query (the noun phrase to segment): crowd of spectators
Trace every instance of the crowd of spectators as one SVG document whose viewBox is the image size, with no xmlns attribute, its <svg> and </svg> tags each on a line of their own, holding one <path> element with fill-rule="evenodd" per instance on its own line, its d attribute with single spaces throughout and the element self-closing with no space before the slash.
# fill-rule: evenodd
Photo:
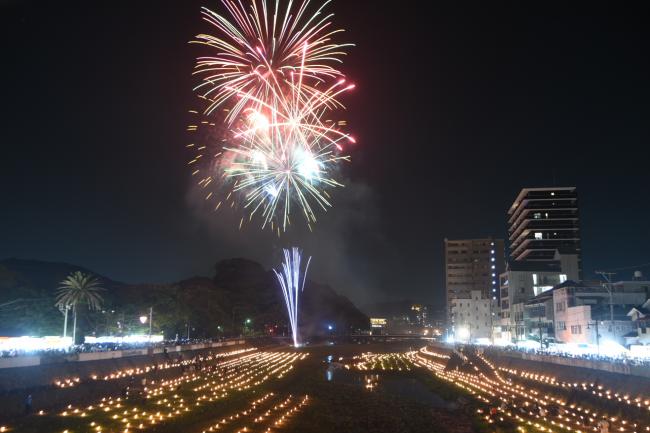
<svg viewBox="0 0 650 433">
<path fill-rule="evenodd" d="M 612 363 L 618 363 L 626 365 L 643 366 L 650 367 L 650 359 L 630 356 L 623 353 L 615 356 L 595 353 L 581 353 L 564 350 L 556 345 L 548 348 L 526 348 L 513 345 L 506 346 L 488 346 L 485 351 L 497 352 L 512 352 L 527 353 L 546 356 L 552 356 L 575 359 L 580 359 L 594 361 L 602 361 Z"/>
<path fill-rule="evenodd" d="M 123 350 L 130 350 L 152 348 L 158 348 L 168 346 L 203 344 L 218 342 L 225 340 L 221 338 L 206 339 L 200 338 L 195 338 L 193 339 L 186 339 L 170 340 L 152 343 L 147 342 L 129 343 L 98 343 L 90 344 L 86 343 L 70 346 L 66 348 L 39 350 L 35 351 L 31 350 L 13 349 L 0 351 L 0 358 L 11 358 L 21 356 L 37 356 L 53 358 L 58 357 L 64 357 L 68 355 L 79 353 L 104 352 Z"/>
</svg>

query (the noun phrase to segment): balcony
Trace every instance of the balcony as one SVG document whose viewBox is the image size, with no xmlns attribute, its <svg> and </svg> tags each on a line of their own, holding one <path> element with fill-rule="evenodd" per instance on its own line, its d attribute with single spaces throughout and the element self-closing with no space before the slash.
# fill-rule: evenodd
<svg viewBox="0 0 650 433">
<path fill-rule="evenodd" d="M 529 201 L 523 201 L 509 219 L 508 223 L 511 224 L 518 219 L 525 211 L 536 210 L 538 211 L 547 210 L 551 211 L 560 209 L 567 210 L 567 209 L 577 211 L 578 208 L 577 199 L 564 199 L 550 198 L 548 199 Z"/>
</svg>

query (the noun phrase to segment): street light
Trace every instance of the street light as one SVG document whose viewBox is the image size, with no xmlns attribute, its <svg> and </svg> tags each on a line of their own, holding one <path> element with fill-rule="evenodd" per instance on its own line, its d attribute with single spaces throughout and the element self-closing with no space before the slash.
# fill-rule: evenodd
<svg viewBox="0 0 650 433">
<path fill-rule="evenodd" d="M 144 325 L 147 321 L 147 316 L 145 315 L 143 315 L 139 317 L 140 322 Z"/>
<path fill-rule="evenodd" d="M 470 330 L 466 327 L 460 327 L 458 330 L 458 335 L 459 339 L 463 340 L 467 340 L 469 343 L 470 335 Z"/>
</svg>

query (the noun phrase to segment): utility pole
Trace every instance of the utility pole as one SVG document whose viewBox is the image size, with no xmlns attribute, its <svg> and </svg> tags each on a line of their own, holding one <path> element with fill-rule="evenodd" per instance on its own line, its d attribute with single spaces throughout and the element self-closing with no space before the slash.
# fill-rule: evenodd
<svg viewBox="0 0 650 433">
<path fill-rule="evenodd" d="M 593 324 L 595 325 L 596 336 L 597 348 L 597 352 L 598 356 L 600 355 L 600 351 L 599 340 L 600 337 L 599 332 L 599 325 L 598 320 L 595 320 Z M 591 323 L 588 323 L 588 328 L 590 324 Z"/>
<path fill-rule="evenodd" d="M 76 303 L 72 305 L 73 311 L 73 330 L 72 341 L 72 345 L 75 345 L 76 343 L 76 338 L 77 318 L 77 311 L 76 306 L 77 304 Z"/>
<path fill-rule="evenodd" d="M 60 311 L 64 316 L 63 337 L 64 338 L 68 337 L 67 336 L 67 331 L 68 313 L 70 308 L 70 304 L 62 305 L 64 304 L 59 304 L 58 306 Z"/>
<path fill-rule="evenodd" d="M 612 332 L 614 314 L 613 313 L 613 288 L 611 280 L 612 276 L 616 273 L 600 271 L 596 271 L 595 273 L 602 276 L 607 282 L 604 286 L 608 292 L 609 296 L 610 312 L 610 320 L 609 331 Z"/>
<path fill-rule="evenodd" d="M 599 340 L 600 338 L 598 325 L 598 321 L 596 319 L 595 324 L 596 331 L 597 349 L 597 353 L 599 357 L 600 355 L 600 349 Z"/>
<path fill-rule="evenodd" d="M 67 328 L 68 312 L 69 310 L 68 305 L 65 305 L 64 321 L 64 325 L 63 336 L 65 339 L 67 336 Z"/>
<path fill-rule="evenodd" d="M 150 307 L 149 318 L 149 345 L 151 345 L 152 329 L 152 323 L 153 307 Z"/>
<path fill-rule="evenodd" d="M 539 338 L 540 340 L 540 350 L 543 350 L 543 344 L 542 331 L 541 320 L 541 316 L 539 316 L 538 319 Z"/>
</svg>

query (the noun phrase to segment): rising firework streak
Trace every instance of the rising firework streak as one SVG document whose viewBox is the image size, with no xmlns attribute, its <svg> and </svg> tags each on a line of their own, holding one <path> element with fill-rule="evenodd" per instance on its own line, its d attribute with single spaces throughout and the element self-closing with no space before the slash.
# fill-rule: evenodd
<svg viewBox="0 0 650 433">
<path fill-rule="evenodd" d="M 303 290 L 311 258 L 308 258 L 304 270 L 301 276 L 301 252 L 298 248 L 294 247 L 291 249 L 283 249 L 284 255 L 284 260 L 281 271 L 273 270 L 276 276 L 282 289 L 288 314 L 292 335 L 294 347 L 299 347 L 298 323 L 299 295 Z"/>
</svg>

